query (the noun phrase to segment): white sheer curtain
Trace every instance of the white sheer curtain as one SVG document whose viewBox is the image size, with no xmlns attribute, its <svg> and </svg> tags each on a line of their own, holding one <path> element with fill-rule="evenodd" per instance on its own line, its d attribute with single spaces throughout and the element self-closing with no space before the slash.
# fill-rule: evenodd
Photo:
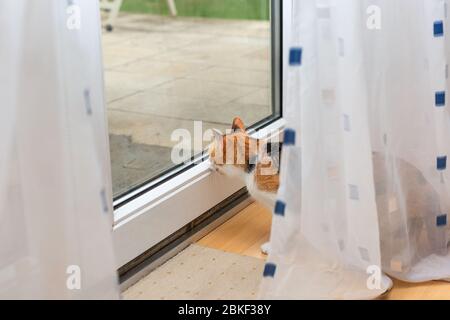
<svg viewBox="0 0 450 320">
<path fill-rule="evenodd" d="M 288 125 L 282 159 L 282 183 L 273 221 L 272 236 L 272 250 L 265 269 L 262 290 L 262 298 L 321 298 L 326 299 L 375 298 L 391 287 L 391 277 L 413 282 L 450 278 L 449 228 L 450 198 L 450 178 L 447 158 L 450 154 L 450 116 L 448 71 L 450 26 L 447 0 L 284 0 L 285 55 L 287 60 L 285 76 L 285 114 Z"/>
<path fill-rule="evenodd" d="M 103 96 L 99 10 L 97 1 L 87 0 L 72 1 L 52 0 L 1 0 L 0 5 L 0 97 L 2 104 L 0 122 L 0 298 L 57 298 L 61 299 L 92 298 L 119 298 L 111 234 L 112 214 L 107 136 Z M 78 6 L 81 20 L 80 29 L 67 28 L 69 13 L 66 8 L 73 5 Z"/>
</svg>

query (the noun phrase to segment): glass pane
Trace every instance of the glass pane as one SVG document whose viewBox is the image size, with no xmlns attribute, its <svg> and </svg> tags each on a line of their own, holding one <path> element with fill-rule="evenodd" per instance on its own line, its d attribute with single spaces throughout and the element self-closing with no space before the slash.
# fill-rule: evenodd
<svg viewBox="0 0 450 320">
<path fill-rule="evenodd" d="M 194 135 L 194 126 L 198 127 L 201 121 L 202 132 L 214 128 L 224 131 L 229 128 L 233 118 L 239 115 L 248 126 L 272 115 L 271 96 L 271 43 L 270 0 L 174 0 L 176 12 L 170 10 L 171 0 L 124 0 L 118 17 L 110 22 L 106 20 L 109 13 L 104 14 L 105 24 L 111 23 L 114 29 L 103 34 L 103 44 L 106 90 L 109 124 L 114 196 L 120 196 L 176 166 L 171 156 L 172 150 L 180 141 L 170 139 L 175 129 L 186 129 Z M 195 152 L 200 152 L 209 141 L 194 145 L 194 137 L 191 142 Z"/>
</svg>

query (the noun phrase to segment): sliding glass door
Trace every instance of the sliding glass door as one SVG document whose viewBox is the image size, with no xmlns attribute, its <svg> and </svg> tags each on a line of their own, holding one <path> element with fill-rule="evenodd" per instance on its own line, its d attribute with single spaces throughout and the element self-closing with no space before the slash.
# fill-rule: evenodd
<svg viewBox="0 0 450 320">
<path fill-rule="evenodd" d="M 211 173 L 204 149 L 209 144 L 208 133 L 211 129 L 225 130 L 229 128 L 233 118 L 238 115 L 249 125 L 259 129 L 280 117 L 281 96 L 280 91 L 281 68 L 279 63 L 281 55 L 280 41 L 281 1 L 257 0 L 195 0 L 183 1 L 151 0 L 124 0 L 118 17 L 112 21 L 113 32 L 105 31 L 103 35 L 104 75 L 108 115 L 115 212 L 115 235 L 119 256 L 119 266 L 124 265 L 244 187 L 241 183 Z"/>
</svg>

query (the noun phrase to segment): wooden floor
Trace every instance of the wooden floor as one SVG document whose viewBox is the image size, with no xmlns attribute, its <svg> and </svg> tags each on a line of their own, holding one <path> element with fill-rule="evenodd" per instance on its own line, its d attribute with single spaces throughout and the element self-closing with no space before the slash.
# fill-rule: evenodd
<svg viewBox="0 0 450 320">
<path fill-rule="evenodd" d="M 254 202 L 238 214 L 200 240 L 198 244 L 208 247 L 230 252 L 263 259 L 266 257 L 260 253 L 260 245 L 268 241 L 269 237 L 271 221 L 271 215 L 265 208 Z M 394 281 L 394 288 L 382 299 L 395 300 L 450 299 L 450 283 L 437 281 L 419 284 L 412 284 L 399 281 Z"/>
<path fill-rule="evenodd" d="M 200 240 L 198 244 L 228 252 L 236 253 L 248 256 L 265 259 L 265 255 L 261 254 L 260 246 L 269 240 L 271 220 L 271 214 L 264 207 L 254 202 L 247 207 L 231 219 L 226 222 Z"/>
</svg>

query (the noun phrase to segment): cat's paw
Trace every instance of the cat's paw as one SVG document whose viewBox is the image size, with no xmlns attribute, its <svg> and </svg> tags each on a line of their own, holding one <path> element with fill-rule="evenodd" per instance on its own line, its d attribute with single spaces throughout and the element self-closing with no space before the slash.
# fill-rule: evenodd
<svg viewBox="0 0 450 320">
<path fill-rule="evenodd" d="M 270 242 L 268 242 L 264 243 L 263 245 L 261 245 L 260 249 L 261 247 L 261 251 L 264 255 L 268 255 L 270 251 Z"/>
</svg>

